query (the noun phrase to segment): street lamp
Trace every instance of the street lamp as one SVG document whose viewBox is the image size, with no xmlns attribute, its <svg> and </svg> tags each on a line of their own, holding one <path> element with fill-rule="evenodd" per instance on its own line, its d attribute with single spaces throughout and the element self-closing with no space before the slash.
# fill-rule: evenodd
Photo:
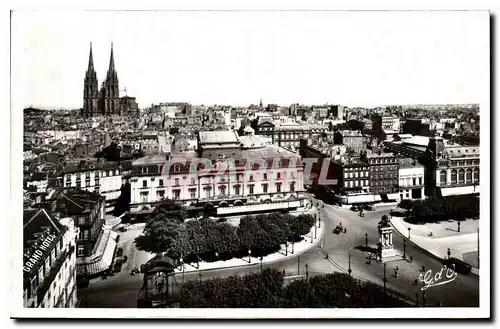
<svg viewBox="0 0 500 329">
<path fill-rule="evenodd" d="M 458 226 L 458 232 L 460 232 L 460 225 L 461 225 L 460 221 L 457 222 Z"/>
<path fill-rule="evenodd" d="M 350 276 L 352 272 L 351 265 L 351 255 L 349 252 L 348 257 L 348 262 L 349 264 L 348 273 Z"/>
<path fill-rule="evenodd" d="M 384 276 L 383 280 L 384 286 L 384 294 L 386 294 L 386 285 L 387 281 L 386 274 L 386 265 L 388 264 L 384 263 Z"/>
<path fill-rule="evenodd" d="M 368 235 L 369 234 L 365 233 L 365 246 L 368 247 Z"/>
<path fill-rule="evenodd" d="M 180 260 L 182 268 L 182 282 L 184 285 L 185 272 L 184 268 L 185 270 L 185 268 L 182 256 L 180 259 Z"/>
<path fill-rule="evenodd" d="M 286 249 L 285 250 L 285 256 L 289 255 L 288 254 L 288 241 L 286 241 L 285 244 Z"/>
<path fill-rule="evenodd" d="M 249 263 L 251 263 L 251 249 L 249 249 L 248 252 L 249 259 Z"/>
<path fill-rule="evenodd" d="M 315 224 L 315 230 L 314 239 L 318 238 L 317 237 L 317 228 L 318 228 Z"/>
<path fill-rule="evenodd" d="M 202 281 L 202 273 L 203 272 L 199 271 L 199 276 L 200 284 Z"/>
<path fill-rule="evenodd" d="M 294 254 L 294 241 L 292 241 L 292 249 L 291 253 Z"/>
<path fill-rule="evenodd" d="M 296 275 L 300 275 L 300 256 L 297 257 L 298 265 L 297 264 L 298 267 L 298 274 Z"/>
<path fill-rule="evenodd" d="M 406 239 L 403 238 L 403 248 L 404 246 L 403 258 L 406 259 Z"/>
<path fill-rule="evenodd" d="M 308 265 L 306 262 L 305 266 L 306 272 L 306 279 L 308 279 Z"/>
<path fill-rule="evenodd" d="M 408 239 L 410 239 L 410 233 L 411 229 L 412 228 L 408 227 Z"/>
<path fill-rule="evenodd" d="M 452 258 L 451 257 L 451 251 L 449 247 L 447 251 L 448 259 Z"/>
<path fill-rule="evenodd" d="M 263 256 L 260 256 L 261 274 L 263 270 Z"/>
</svg>

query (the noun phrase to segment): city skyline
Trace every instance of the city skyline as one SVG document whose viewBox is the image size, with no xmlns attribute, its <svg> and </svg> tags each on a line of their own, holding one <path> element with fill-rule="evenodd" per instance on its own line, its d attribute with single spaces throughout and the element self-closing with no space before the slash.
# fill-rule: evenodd
<svg viewBox="0 0 500 329">
<path fill-rule="evenodd" d="M 288 105 L 293 103 L 310 104 L 340 104 L 352 107 L 413 104 L 459 104 L 480 103 L 484 98 L 481 84 L 475 83 L 488 73 L 480 64 L 489 45 L 483 28 L 489 29 L 488 24 L 480 24 L 481 12 L 448 13 L 444 12 L 378 12 L 258 12 L 207 12 L 14 12 L 12 19 L 12 87 L 25 86 L 17 95 L 19 105 L 52 108 L 82 108 L 83 79 L 87 68 L 89 48 L 92 41 L 95 70 L 100 84 L 104 80 L 112 41 L 120 84 L 120 96 L 135 96 L 141 108 L 160 102 L 183 101 L 194 104 L 246 106 L 260 102 Z"/>
</svg>

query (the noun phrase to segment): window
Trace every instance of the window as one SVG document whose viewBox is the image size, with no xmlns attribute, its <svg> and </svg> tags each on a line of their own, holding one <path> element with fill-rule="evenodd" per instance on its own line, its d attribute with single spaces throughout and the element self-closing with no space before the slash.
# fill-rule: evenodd
<svg viewBox="0 0 500 329">
<path fill-rule="evenodd" d="M 100 185 L 100 181 L 99 178 L 96 178 L 95 181 L 95 185 L 98 186 Z"/>
<path fill-rule="evenodd" d="M 79 257 L 84 255 L 85 246 L 83 244 L 79 244 L 81 245 L 78 245 L 77 249 L 77 253 Z"/>
<path fill-rule="evenodd" d="M 268 193 L 268 184 L 262 184 L 262 189 L 263 193 Z"/>
<path fill-rule="evenodd" d="M 277 174 L 277 179 L 281 179 L 281 174 L 279 171 Z"/>
<path fill-rule="evenodd" d="M 236 195 L 240 195 L 240 187 L 239 185 L 235 185 L 234 188 L 234 194 Z"/>
<path fill-rule="evenodd" d="M 175 184 L 173 185 L 177 186 L 181 185 L 179 183 L 179 178 L 175 178 Z"/>
<path fill-rule="evenodd" d="M 174 172 L 180 172 L 180 165 L 179 164 L 175 164 L 174 167 Z"/>
<path fill-rule="evenodd" d="M 210 198 L 211 194 L 210 196 L 210 187 L 205 187 L 204 189 L 205 193 L 205 197 L 208 198 Z"/>
<path fill-rule="evenodd" d="M 147 187 L 147 180 L 143 180 L 142 183 L 143 183 L 142 187 L 145 188 Z"/>
<path fill-rule="evenodd" d="M 290 192 L 295 192 L 295 182 L 291 182 L 293 183 L 290 183 Z"/>
<path fill-rule="evenodd" d="M 346 178 L 348 178 L 348 173 L 344 173 L 344 178 L 348 179 Z"/>
<path fill-rule="evenodd" d="M 478 168 L 474 168 L 473 175 L 473 179 L 474 183 L 479 183 L 479 170 Z"/>
<path fill-rule="evenodd" d="M 277 193 L 281 193 L 281 185 L 283 184 L 279 183 L 276 183 L 276 191 Z"/>
<path fill-rule="evenodd" d="M 253 175 L 250 175 L 249 177 L 249 181 L 253 181 L 254 179 L 253 180 Z"/>
<path fill-rule="evenodd" d="M 83 230 L 83 239 L 87 240 L 89 237 L 89 230 Z"/>
<path fill-rule="evenodd" d="M 267 180 L 267 173 L 263 173 L 263 179 L 266 180 Z"/>
<path fill-rule="evenodd" d="M 157 197 L 161 199 L 163 199 L 165 195 L 165 191 L 161 190 L 163 191 L 157 191 Z"/>
<path fill-rule="evenodd" d="M 159 179 L 159 186 L 162 187 L 164 186 L 164 183 L 163 179 Z"/>
<path fill-rule="evenodd" d="M 219 186 L 219 195 L 223 197 L 224 195 L 225 197 L 226 187 L 224 185 L 220 185 L 222 186 Z"/>
<path fill-rule="evenodd" d="M 109 170 L 109 172 L 108 176 L 113 176 L 113 171 L 111 170 Z"/>
<path fill-rule="evenodd" d="M 254 185 L 249 185 L 248 187 L 249 191 L 249 195 L 253 195 L 254 193 Z"/>
<path fill-rule="evenodd" d="M 196 197 L 196 189 L 189 189 L 190 194 L 190 198 L 193 199 L 197 198 Z"/>
<path fill-rule="evenodd" d="M 180 199 L 180 190 L 173 190 L 173 198 L 176 200 Z"/>
<path fill-rule="evenodd" d="M 142 170 L 142 174 L 146 174 L 148 172 L 147 167 L 143 167 L 141 168 Z M 104 173 L 105 175 L 105 172 Z"/>
<path fill-rule="evenodd" d="M 84 225 L 85 223 L 85 217 L 79 217 L 78 220 L 78 225 Z"/>
<path fill-rule="evenodd" d="M 412 178 L 413 186 L 417 185 L 416 184 L 416 178 L 414 178 L 416 177 Z"/>
<path fill-rule="evenodd" d="M 461 184 L 463 184 L 465 180 L 465 171 L 462 169 L 460 169 L 458 175 L 458 182 Z"/>
<path fill-rule="evenodd" d="M 141 192 L 140 194 L 142 203 L 144 203 L 148 202 L 148 198 L 149 192 Z"/>
<path fill-rule="evenodd" d="M 419 183 L 419 185 L 423 185 L 422 178 L 423 177 L 419 177 L 418 179 Z"/>
<path fill-rule="evenodd" d="M 191 185 L 195 185 L 196 183 L 196 178 L 191 178 L 190 183 L 191 181 Z"/>
<path fill-rule="evenodd" d="M 472 180 L 472 171 L 469 167 L 466 171 L 465 178 L 467 183 L 470 183 Z"/>
<path fill-rule="evenodd" d="M 452 169 L 451 172 L 451 182 L 452 184 L 456 184 L 457 182 L 457 171 L 454 169 Z"/>
</svg>

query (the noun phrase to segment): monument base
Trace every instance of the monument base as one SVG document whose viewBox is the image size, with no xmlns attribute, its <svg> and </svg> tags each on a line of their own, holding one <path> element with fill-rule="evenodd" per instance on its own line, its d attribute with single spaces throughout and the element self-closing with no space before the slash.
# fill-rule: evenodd
<svg viewBox="0 0 500 329">
<path fill-rule="evenodd" d="M 382 258 L 393 257 L 397 255 L 396 251 L 393 249 L 385 249 L 383 250 L 382 251 Z"/>
</svg>

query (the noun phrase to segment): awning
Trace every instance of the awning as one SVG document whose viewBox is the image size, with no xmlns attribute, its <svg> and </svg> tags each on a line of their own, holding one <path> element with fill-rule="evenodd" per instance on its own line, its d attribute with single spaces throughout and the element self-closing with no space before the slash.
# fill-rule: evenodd
<svg viewBox="0 0 500 329">
<path fill-rule="evenodd" d="M 95 253 L 89 257 L 81 258 L 77 258 L 77 276 L 84 276 L 82 275 L 91 276 L 100 273 L 108 269 L 112 264 L 116 243 L 117 233 L 110 230 L 107 230 L 102 233 L 101 238 L 98 243 Z"/>
</svg>

